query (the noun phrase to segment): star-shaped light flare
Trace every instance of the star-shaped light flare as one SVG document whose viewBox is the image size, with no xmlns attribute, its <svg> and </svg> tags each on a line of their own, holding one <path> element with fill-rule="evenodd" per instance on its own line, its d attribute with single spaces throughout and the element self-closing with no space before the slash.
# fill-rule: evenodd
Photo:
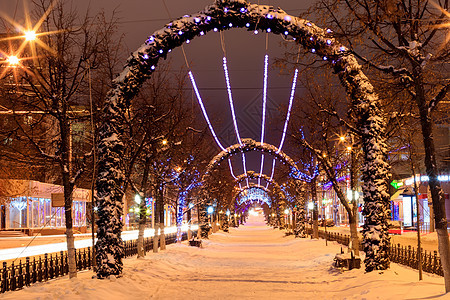
<svg viewBox="0 0 450 300">
<path fill-rule="evenodd" d="M 50 53 L 55 54 L 55 51 L 52 49 L 39 38 L 40 37 L 56 33 L 57 31 L 42 32 L 40 29 L 42 25 L 56 4 L 58 0 L 53 0 L 42 16 L 39 19 L 33 27 L 28 8 L 25 0 L 23 2 L 25 20 L 25 24 L 20 24 L 4 13 L 5 12 L 0 11 L 0 17 L 9 23 L 24 35 L 16 35 L 7 37 L 0 40 L 1 41 L 23 40 L 17 48 L 12 47 L 11 42 L 8 50 L 0 49 L 1 56 L 5 57 L 9 68 L 4 68 L 0 75 L 1 79 L 9 69 L 19 67 L 27 72 L 28 72 L 26 68 L 24 68 L 22 62 L 30 59 L 35 60 L 37 57 L 36 44 Z M 30 58 L 23 55 L 24 49 L 28 44 L 30 46 L 31 54 Z"/>
</svg>

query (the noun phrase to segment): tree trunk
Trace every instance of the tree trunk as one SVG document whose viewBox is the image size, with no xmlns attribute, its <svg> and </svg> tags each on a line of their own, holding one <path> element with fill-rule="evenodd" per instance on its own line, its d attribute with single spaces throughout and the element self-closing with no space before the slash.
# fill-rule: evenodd
<svg viewBox="0 0 450 300">
<path fill-rule="evenodd" d="M 160 224 L 159 222 L 160 233 L 159 238 L 160 236 L 160 250 L 165 250 L 166 248 L 166 243 L 164 229 L 165 225 L 164 214 L 164 187 L 165 186 L 161 185 L 158 191 L 159 191 L 160 207 L 159 214 L 159 218 Z"/>
<path fill-rule="evenodd" d="M 438 177 L 438 169 L 436 159 L 436 154 L 433 136 L 433 126 L 423 88 L 423 82 L 421 73 L 414 68 L 416 79 L 420 81 L 416 86 L 416 99 L 419 109 L 422 131 L 425 153 L 425 164 L 428 178 L 428 182 L 431 194 L 435 225 L 435 229 L 438 237 L 439 253 L 443 269 L 446 292 L 450 292 L 450 249 L 449 238 L 447 230 L 447 221 L 445 207 L 445 199 L 437 177 Z"/>
<path fill-rule="evenodd" d="M 155 218 L 155 224 L 154 233 L 155 231 L 153 238 L 153 252 L 156 253 L 158 252 L 159 244 L 159 237 L 158 233 L 159 227 L 159 219 L 158 222 Z"/>
<path fill-rule="evenodd" d="M 187 234 L 188 240 L 191 240 L 192 238 L 192 232 L 191 228 L 192 224 L 192 215 L 191 208 L 188 208 L 187 213 L 187 217 L 188 229 Z"/>
<path fill-rule="evenodd" d="M 207 217 L 206 205 L 204 204 L 200 204 L 198 205 L 199 223 L 199 230 L 201 238 L 208 239 L 209 229 L 209 227 Z"/>
<path fill-rule="evenodd" d="M 351 240 L 352 246 L 351 248 L 354 252 L 355 255 L 359 255 L 359 239 L 357 229 L 357 218 L 356 214 L 352 213 L 353 214 L 349 214 L 349 221 Z"/>
<path fill-rule="evenodd" d="M 74 187 L 71 181 L 72 169 L 71 129 L 69 120 L 65 116 L 65 112 L 59 120 L 61 135 L 61 142 L 62 162 L 61 162 L 63 186 L 64 202 L 66 225 L 66 240 L 68 252 L 69 278 L 77 278 L 76 257 L 76 251 L 74 243 L 72 210 L 73 204 L 73 199 L 72 195 Z M 63 106 L 63 113 L 64 111 L 65 106 Z"/>
<path fill-rule="evenodd" d="M 341 83 L 346 89 L 351 102 L 351 108 L 354 115 L 358 118 L 356 126 L 361 136 L 362 149 L 364 160 L 361 168 L 362 178 L 362 187 L 364 202 L 364 208 L 363 212 L 365 219 L 364 227 L 362 232 L 366 257 L 364 261 L 366 271 L 383 270 L 389 268 L 389 252 L 390 238 L 388 234 L 388 227 L 387 220 L 390 213 L 390 199 L 388 191 L 388 177 L 389 165 L 387 161 L 387 150 L 385 130 L 386 123 L 380 107 L 380 101 L 372 85 L 361 70 L 354 56 L 348 55 L 339 60 L 334 67 L 339 76 Z"/>
<path fill-rule="evenodd" d="M 311 181 L 310 183 L 311 187 L 311 198 L 314 205 L 313 212 L 313 238 L 317 239 L 319 238 L 318 221 L 318 207 L 317 194 L 316 177 L 314 177 Z"/>
<path fill-rule="evenodd" d="M 124 182 L 124 174 L 121 168 L 121 162 L 123 158 L 123 151 L 124 145 L 120 139 L 123 133 L 123 126 L 120 121 L 126 113 L 126 101 L 117 101 L 117 99 L 108 98 L 105 103 L 104 112 L 104 120 L 99 131 L 98 150 L 98 174 L 96 186 L 98 203 L 97 238 L 96 248 L 97 276 L 100 279 L 107 278 L 111 275 L 121 276 L 123 267 L 124 245 L 121 236 L 122 226 L 122 222 L 120 218 L 123 212 L 123 191 L 121 188 Z"/>
<path fill-rule="evenodd" d="M 355 152 L 356 148 L 354 141 L 353 135 L 351 135 L 352 147 L 350 154 L 350 185 L 352 198 L 351 201 L 351 211 L 348 211 L 350 231 L 351 235 L 352 245 L 352 249 L 355 255 L 359 255 L 359 239 L 357 230 L 358 220 L 358 199 L 356 199 L 356 185 L 357 179 L 356 156 Z M 343 200 L 345 201 L 345 197 Z"/>
<path fill-rule="evenodd" d="M 139 208 L 139 225 L 138 232 L 137 249 L 138 253 L 137 257 L 140 258 L 145 257 L 144 234 L 145 229 L 147 222 L 147 208 L 145 198 L 146 193 L 147 189 L 147 185 L 149 174 L 150 165 L 151 161 L 150 160 L 150 156 L 147 156 L 146 159 L 143 172 L 139 196 L 141 198 Z"/>
<path fill-rule="evenodd" d="M 306 231 L 306 219 L 305 200 L 304 189 L 296 184 L 296 189 L 297 193 L 296 198 L 295 224 L 295 228 L 294 231 L 295 237 L 300 238 L 304 238 L 307 236 Z"/>
<path fill-rule="evenodd" d="M 137 258 L 141 258 L 146 256 L 145 255 L 144 239 L 145 221 L 142 221 L 140 218 L 139 222 L 139 226 L 137 244 Z"/>
</svg>

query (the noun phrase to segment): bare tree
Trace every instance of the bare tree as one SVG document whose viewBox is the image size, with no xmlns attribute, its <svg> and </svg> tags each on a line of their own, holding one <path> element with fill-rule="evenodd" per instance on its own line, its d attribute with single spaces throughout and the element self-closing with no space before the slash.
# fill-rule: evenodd
<svg viewBox="0 0 450 300">
<path fill-rule="evenodd" d="M 64 188 L 66 232 L 69 263 L 69 278 L 76 277 L 75 248 L 74 244 L 73 227 L 72 195 L 75 188 L 86 168 L 87 159 L 92 156 L 92 143 L 81 143 L 74 149 L 72 127 L 74 123 L 82 124 L 88 120 L 89 112 L 87 108 L 88 92 L 84 87 L 88 86 L 88 71 L 102 59 L 102 46 L 105 40 L 113 34 L 115 29 L 114 17 L 111 21 L 104 23 L 100 15 L 92 16 L 88 13 L 80 17 L 70 5 L 70 1 L 57 1 L 41 0 L 33 2 L 36 19 L 42 22 L 35 41 L 23 45 L 17 52 L 24 55 L 16 68 L 16 91 L 10 95 L 11 105 L 10 110 L 15 111 L 19 109 L 31 112 L 26 122 L 20 120 L 23 116 L 16 118 L 16 131 L 47 164 L 56 164 L 59 170 L 58 174 Z"/>
<path fill-rule="evenodd" d="M 322 12 L 323 22 L 333 28 L 336 36 L 346 41 L 352 52 L 370 67 L 374 78 L 392 79 L 397 88 L 402 90 L 408 95 L 408 99 L 416 105 L 416 109 L 421 125 L 425 155 L 425 163 L 431 194 L 439 243 L 439 251 L 443 266 L 445 280 L 446 292 L 450 291 L 450 249 L 447 231 L 447 219 L 445 213 L 445 202 L 438 178 L 439 171 L 436 156 L 435 142 L 433 136 L 433 116 L 439 105 L 446 97 L 450 88 L 448 63 L 450 58 L 450 49 L 448 41 L 448 0 L 442 0 L 434 2 L 424 1 L 385 1 L 363 2 L 351 0 L 329 1 L 323 0 L 317 6 L 315 12 Z"/>
</svg>

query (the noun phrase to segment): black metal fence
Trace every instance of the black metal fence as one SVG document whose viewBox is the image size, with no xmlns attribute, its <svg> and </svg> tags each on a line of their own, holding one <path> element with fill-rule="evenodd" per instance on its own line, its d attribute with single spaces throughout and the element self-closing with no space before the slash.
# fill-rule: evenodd
<svg viewBox="0 0 450 300">
<path fill-rule="evenodd" d="M 410 267 L 414 269 L 418 269 L 418 265 L 419 255 L 421 255 L 422 261 L 422 271 L 443 276 L 443 271 L 440 257 L 438 255 L 437 251 L 428 251 L 421 249 L 420 254 L 418 253 L 417 248 L 409 246 L 403 246 L 400 244 L 391 244 L 389 248 L 389 253 L 390 261 Z M 319 237 L 325 239 L 325 237 L 330 241 L 336 241 L 341 244 L 348 246 L 350 242 L 350 235 L 331 232 L 319 231 Z M 307 229 L 308 234 L 312 234 L 312 228 Z M 359 248 L 362 252 L 363 247 L 360 242 Z"/>
<path fill-rule="evenodd" d="M 8 267 L 7 262 L 2 262 L 2 268 L 0 272 L 0 293 L 4 293 L 10 291 L 18 290 L 37 282 L 44 282 L 62 276 L 67 275 L 69 270 L 67 251 L 61 251 L 60 253 L 44 254 L 44 258 L 40 257 L 31 259 L 27 256 L 24 263 L 20 260 L 18 264 L 11 263 Z M 91 269 L 93 265 L 93 260 L 91 247 L 76 250 L 76 266 L 78 271 Z M 137 254 L 137 240 L 124 241 L 124 247 L 125 257 L 129 257 Z M 144 247 L 146 251 L 153 249 L 153 238 L 144 238 Z M 176 243 L 176 233 L 166 234 L 166 244 Z M 187 233 L 182 233 L 182 240 L 187 240 Z M 197 234 L 194 230 L 193 235 Z"/>
</svg>

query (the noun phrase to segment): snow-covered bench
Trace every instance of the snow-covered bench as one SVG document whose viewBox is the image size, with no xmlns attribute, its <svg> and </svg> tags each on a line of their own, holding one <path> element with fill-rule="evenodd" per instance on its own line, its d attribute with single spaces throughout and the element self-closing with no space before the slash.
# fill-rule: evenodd
<svg viewBox="0 0 450 300">
<path fill-rule="evenodd" d="M 202 241 L 201 239 L 197 239 L 193 238 L 194 239 L 189 240 L 189 244 L 190 246 L 201 247 L 202 245 Z"/>
<path fill-rule="evenodd" d="M 349 253 L 344 253 L 336 254 L 335 258 L 334 259 L 335 267 L 347 270 L 358 269 L 361 267 L 361 260 L 359 256 L 354 256 L 353 251 Z"/>
</svg>

